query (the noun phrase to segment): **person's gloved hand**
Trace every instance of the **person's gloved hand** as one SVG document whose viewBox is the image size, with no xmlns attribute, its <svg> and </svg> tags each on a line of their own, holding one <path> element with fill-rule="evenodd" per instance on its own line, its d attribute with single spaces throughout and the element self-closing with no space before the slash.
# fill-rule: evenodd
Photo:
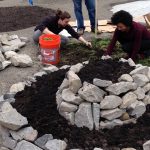
<svg viewBox="0 0 150 150">
<path fill-rule="evenodd" d="M 103 60 L 112 59 L 112 57 L 108 55 L 104 55 L 100 58 Z"/>
<path fill-rule="evenodd" d="M 91 42 L 86 42 L 86 46 L 92 48 L 92 46 Z"/>
</svg>

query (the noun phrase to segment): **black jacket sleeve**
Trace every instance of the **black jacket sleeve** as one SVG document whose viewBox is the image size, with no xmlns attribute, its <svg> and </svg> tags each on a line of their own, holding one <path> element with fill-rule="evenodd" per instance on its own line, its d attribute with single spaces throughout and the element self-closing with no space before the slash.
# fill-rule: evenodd
<svg viewBox="0 0 150 150">
<path fill-rule="evenodd" d="M 80 36 L 78 34 L 70 25 L 68 25 L 64 28 L 69 32 L 67 33 L 71 34 L 71 36 L 77 39 L 79 39 Z"/>
</svg>

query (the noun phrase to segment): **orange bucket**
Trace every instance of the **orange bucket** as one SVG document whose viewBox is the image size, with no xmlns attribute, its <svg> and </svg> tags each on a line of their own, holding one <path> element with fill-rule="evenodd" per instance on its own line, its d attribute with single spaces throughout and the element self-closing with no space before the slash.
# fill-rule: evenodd
<svg viewBox="0 0 150 150">
<path fill-rule="evenodd" d="M 60 47 L 61 39 L 59 35 L 48 34 L 44 34 L 40 36 L 39 41 L 41 53 L 42 59 L 42 63 L 45 64 L 58 64 L 60 61 Z"/>
</svg>

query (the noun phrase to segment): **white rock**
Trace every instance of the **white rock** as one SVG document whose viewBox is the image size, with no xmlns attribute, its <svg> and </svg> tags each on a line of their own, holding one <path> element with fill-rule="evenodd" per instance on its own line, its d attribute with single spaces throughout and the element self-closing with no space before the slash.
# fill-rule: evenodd
<svg viewBox="0 0 150 150">
<path fill-rule="evenodd" d="M 89 61 L 85 61 L 83 62 L 81 63 L 85 65 L 89 64 Z"/>
<path fill-rule="evenodd" d="M 149 69 L 147 76 L 149 79 L 150 81 L 150 66 Z"/>
<path fill-rule="evenodd" d="M 144 99 L 145 95 L 145 90 L 143 89 L 144 88 L 138 87 L 136 91 L 133 92 L 136 94 L 138 99 L 140 100 Z"/>
<path fill-rule="evenodd" d="M 6 59 L 9 59 L 14 56 L 18 54 L 17 53 L 13 51 L 8 51 L 4 53 L 6 54 L 5 55 Z"/>
<path fill-rule="evenodd" d="M 119 61 L 122 62 L 127 62 L 129 61 L 123 58 L 120 58 Z"/>
<path fill-rule="evenodd" d="M 95 78 L 93 80 L 93 84 L 100 87 L 107 87 L 111 85 L 112 85 L 112 81 L 104 80 L 99 79 Z"/>
<path fill-rule="evenodd" d="M 121 83 L 116 83 L 112 85 L 110 85 L 107 89 L 106 87 L 106 91 L 110 92 L 111 94 L 118 95 L 122 93 L 124 93 L 130 90 L 135 90 L 137 88 L 137 84 L 136 83 L 128 82 L 119 82 Z"/>
<path fill-rule="evenodd" d="M 130 75 L 138 74 L 142 74 L 147 75 L 148 71 L 148 67 L 146 66 L 143 66 L 139 67 L 130 72 Z"/>
<path fill-rule="evenodd" d="M 72 71 L 69 71 L 67 74 L 67 75 L 69 82 L 69 88 L 73 93 L 77 93 L 80 88 L 82 85 L 80 78 Z"/>
<path fill-rule="evenodd" d="M 70 67 L 70 65 L 65 65 L 61 67 L 59 68 L 61 69 L 66 69 Z"/>
<path fill-rule="evenodd" d="M 74 71 L 72 72 L 77 73 L 84 67 L 82 63 L 77 63 L 79 64 L 73 65 L 70 67 L 70 71 Z"/>
<path fill-rule="evenodd" d="M 83 100 L 83 99 L 79 97 L 81 96 L 77 96 L 69 89 L 64 89 L 62 92 L 62 99 L 65 101 L 70 103 L 79 105 Z"/>
<path fill-rule="evenodd" d="M 61 116 L 62 116 L 68 121 L 69 121 L 70 124 L 73 125 L 75 124 L 75 113 L 74 112 L 68 113 L 70 112 L 59 112 Z"/>
<path fill-rule="evenodd" d="M 19 38 L 18 35 L 14 35 L 16 34 L 12 35 L 9 36 L 10 40 L 18 39 Z"/>
<path fill-rule="evenodd" d="M 56 98 L 57 108 L 59 108 L 61 103 L 62 103 L 63 100 L 61 92 L 58 90 L 56 93 Z"/>
<path fill-rule="evenodd" d="M 122 97 L 123 101 L 121 105 L 120 104 L 120 108 L 127 108 L 133 103 L 137 100 L 137 96 L 132 92 L 130 92 L 126 94 Z"/>
<path fill-rule="evenodd" d="M 43 77 L 41 76 L 48 74 L 44 71 L 41 71 L 36 73 L 35 72 L 34 77 Z"/>
<path fill-rule="evenodd" d="M 135 66 L 136 65 L 132 59 L 130 58 L 129 57 L 128 62 L 130 66 Z"/>
<path fill-rule="evenodd" d="M 123 124 L 123 122 L 119 119 L 115 119 L 111 121 L 104 121 L 106 122 L 101 121 L 100 124 L 100 129 L 111 129 L 115 127 L 116 126 L 122 126 Z"/>
<path fill-rule="evenodd" d="M 18 82 L 20 83 L 13 84 L 10 88 L 10 93 L 16 93 L 24 90 L 25 84 L 22 82 Z"/>
<path fill-rule="evenodd" d="M 1 43 L 4 45 L 10 45 L 9 41 L 10 39 L 9 35 L 6 33 L 4 34 L 2 34 L 0 38 Z"/>
<path fill-rule="evenodd" d="M 146 142 L 143 144 L 143 150 L 150 150 L 150 140 Z"/>
<path fill-rule="evenodd" d="M 65 102 L 63 102 L 60 104 L 59 111 L 68 112 L 73 112 L 77 110 L 78 108 L 76 105 Z"/>
<path fill-rule="evenodd" d="M 26 43 L 30 41 L 27 37 L 20 37 L 20 39 L 21 41 Z"/>
<path fill-rule="evenodd" d="M 66 142 L 61 140 L 53 139 L 55 140 L 50 140 L 46 143 L 45 147 L 49 150 L 65 150 L 67 146 Z"/>
<path fill-rule="evenodd" d="M 31 143 L 24 140 L 20 141 L 22 142 L 19 142 L 14 150 L 42 150 L 42 149 Z"/>
<path fill-rule="evenodd" d="M 86 127 L 90 129 L 88 130 L 93 130 L 94 125 L 93 122 L 93 118 L 92 114 L 91 103 L 84 102 L 80 104 L 79 107 L 78 111 L 75 113 L 75 123 L 77 126 L 78 127 Z"/>
<path fill-rule="evenodd" d="M 64 89 L 69 88 L 69 83 L 68 79 L 65 78 L 62 83 L 58 89 L 60 90 L 61 93 Z"/>
<path fill-rule="evenodd" d="M 101 58 L 103 60 L 112 59 L 112 57 L 108 55 L 105 56 L 104 54 Z"/>
<path fill-rule="evenodd" d="M 19 38 L 18 39 L 14 39 L 8 42 L 11 44 L 9 45 L 18 46 L 18 48 L 21 48 L 26 45 L 26 43 L 21 41 Z"/>
<path fill-rule="evenodd" d="M 135 74 L 132 76 L 134 81 L 138 86 L 142 86 L 147 85 L 145 84 L 149 82 L 149 81 L 148 77 L 146 75 L 142 74 Z"/>
<path fill-rule="evenodd" d="M 146 93 L 150 91 L 150 83 L 147 83 L 143 88 L 143 89 L 145 92 Z"/>
<path fill-rule="evenodd" d="M 144 103 L 140 101 L 136 101 L 130 105 L 129 108 L 129 114 L 132 116 L 136 116 L 134 117 L 138 118 L 144 114 L 146 110 L 146 107 Z"/>
<path fill-rule="evenodd" d="M 128 120 L 124 120 L 123 123 L 124 125 L 132 123 L 135 124 L 137 123 L 136 118 L 132 118 Z"/>
<path fill-rule="evenodd" d="M 52 134 L 47 134 L 43 135 L 43 136 L 38 138 L 34 143 L 38 146 L 43 149 L 45 149 L 45 145 L 47 142 L 48 141 L 53 139 L 53 138 Z"/>
<path fill-rule="evenodd" d="M 120 149 L 123 150 L 137 150 L 133 148 L 122 148 L 124 149 Z"/>
<path fill-rule="evenodd" d="M 51 65 L 48 67 L 43 68 L 44 71 L 48 73 L 51 73 L 59 70 L 56 66 L 52 65 Z"/>
<path fill-rule="evenodd" d="M 27 119 L 17 112 L 15 108 L 14 110 L 11 105 L 7 102 L 6 102 L 2 105 L 0 115 L 0 124 L 9 129 L 13 130 L 17 130 L 21 127 L 28 124 L 28 123 Z"/>
<path fill-rule="evenodd" d="M 150 104 L 150 95 L 146 95 L 144 99 L 143 98 L 143 103 L 146 105 Z"/>
<path fill-rule="evenodd" d="M 104 149 L 98 148 L 94 148 L 94 150 L 102 150 Z"/>
<path fill-rule="evenodd" d="M 0 150 L 9 150 L 9 149 L 5 147 L 1 147 L 0 145 Z"/>
<path fill-rule="evenodd" d="M 11 134 L 14 139 L 18 141 L 19 139 L 19 141 L 23 139 L 28 141 L 32 141 L 32 142 L 36 139 L 38 134 L 37 130 L 35 130 L 31 127 L 27 127 L 25 128 L 24 128 L 16 132 L 14 131 L 10 131 Z"/>
<path fill-rule="evenodd" d="M 128 74 L 125 74 L 121 75 L 122 76 L 118 79 L 119 83 L 120 81 L 133 82 L 133 78 Z"/>
<path fill-rule="evenodd" d="M 93 109 L 91 110 L 93 110 L 93 114 L 94 126 L 96 130 L 99 130 L 100 114 L 100 105 L 97 103 L 93 103 L 93 106 L 92 104 Z"/>
<path fill-rule="evenodd" d="M 108 95 L 110 96 L 105 96 L 105 98 L 101 101 L 100 106 L 101 109 L 113 109 L 117 107 L 121 104 L 123 100 L 118 96 L 112 95 Z"/>
<path fill-rule="evenodd" d="M 12 63 L 9 61 L 3 61 L 2 64 L 2 68 L 0 70 L 3 70 L 4 69 Z"/>
<path fill-rule="evenodd" d="M 105 94 L 105 92 L 96 86 L 92 84 L 85 82 L 83 83 L 83 87 L 79 89 L 78 93 L 82 99 L 83 99 L 90 102 L 98 102 L 102 101 L 103 98 Z"/>
<path fill-rule="evenodd" d="M 138 68 L 144 66 L 141 64 L 136 64 L 136 66 L 134 67 Z"/>
<path fill-rule="evenodd" d="M 18 45 L 13 45 L 9 46 L 5 45 L 6 46 L 2 46 L 2 52 L 4 53 L 10 51 L 18 51 L 19 49 Z"/>
<path fill-rule="evenodd" d="M 6 61 L 5 60 L 5 59 L 1 51 L 0 52 L 0 62 Z"/>
<path fill-rule="evenodd" d="M 11 56 L 11 61 L 14 66 L 25 67 L 29 67 L 33 65 L 33 63 L 31 57 L 25 54 L 20 54 L 16 55 L 15 54 L 12 58 Z"/>
<path fill-rule="evenodd" d="M 125 112 L 124 111 L 118 108 L 110 110 L 102 110 L 101 113 L 101 117 L 105 118 L 106 119 L 111 120 L 121 117 L 119 116 L 123 116 L 121 115 Z"/>
</svg>

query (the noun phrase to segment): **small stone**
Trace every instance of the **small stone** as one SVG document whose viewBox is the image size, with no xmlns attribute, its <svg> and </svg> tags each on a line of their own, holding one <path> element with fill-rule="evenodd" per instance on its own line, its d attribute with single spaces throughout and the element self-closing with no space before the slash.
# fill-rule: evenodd
<svg viewBox="0 0 150 150">
<path fill-rule="evenodd" d="M 52 65 L 48 66 L 50 67 L 46 67 L 42 69 L 49 74 L 51 73 L 59 70 L 56 66 Z"/>
<path fill-rule="evenodd" d="M 24 90 L 25 84 L 22 82 L 18 82 L 20 83 L 13 84 L 10 88 L 10 93 L 16 93 Z"/>
<path fill-rule="evenodd" d="M 0 52 L 0 62 L 6 61 L 5 60 L 5 59 L 1 51 Z"/>
<path fill-rule="evenodd" d="M 70 67 L 70 71 L 74 71 L 72 72 L 77 73 L 84 67 L 83 64 L 79 63 L 75 65 L 73 65 Z"/>
<path fill-rule="evenodd" d="M 94 148 L 94 150 L 102 150 L 104 149 L 98 148 Z"/>
<path fill-rule="evenodd" d="M 138 86 L 138 87 L 141 86 L 147 85 L 145 84 L 149 82 L 149 81 L 148 77 L 146 75 L 142 74 L 135 74 L 132 76 L 134 81 Z"/>
<path fill-rule="evenodd" d="M 78 93 L 82 99 L 83 99 L 89 102 L 98 102 L 102 101 L 103 98 L 105 94 L 105 92 L 96 86 L 92 84 L 85 82 L 83 83 L 83 87 L 79 89 Z"/>
<path fill-rule="evenodd" d="M 48 141 L 53 139 L 53 138 L 52 134 L 47 134 L 43 135 L 43 136 L 38 138 L 34 143 L 39 147 L 43 149 L 45 149 L 45 145 Z"/>
<path fill-rule="evenodd" d="M 129 114 L 126 112 L 120 117 L 121 122 L 122 121 L 129 120 L 130 118 Z"/>
<path fill-rule="evenodd" d="M 69 82 L 69 88 L 73 93 L 77 93 L 80 88 L 82 85 L 80 78 L 72 71 L 69 71 L 67 74 L 67 75 Z"/>
<path fill-rule="evenodd" d="M 137 150 L 133 148 L 122 148 L 124 149 L 120 149 L 123 150 Z"/>
<path fill-rule="evenodd" d="M 150 150 L 150 140 L 146 142 L 143 144 L 143 150 Z"/>
<path fill-rule="evenodd" d="M 23 42 L 28 43 L 30 40 L 26 37 L 20 37 L 20 40 Z"/>
<path fill-rule="evenodd" d="M 146 105 L 150 104 L 150 95 L 146 95 L 144 99 L 143 98 L 143 103 Z"/>
<path fill-rule="evenodd" d="M 123 124 L 123 122 L 122 121 L 118 119 L 115 119 L 111 121 L 104 121 L 106 122 L 101 121 L 100 124 L 100 129 L 111 129 L 115 127 L 116 126 L 122 126 Z"/>
<path fill-rule="evenodd" d="M 11 57 L 11 61 L 14 66 L 25 67 L 31 67 L 33 64 L 32 59 L 30 58 L 31 57 L 25 54 L 16 54 L 18 55 L 13 55 L 15 56 Z"/>
<path fill-rule="evenodd" d="M 86 127 L 90 129 L 88 130 L 93 130 L 94 125 L 93 122 L 93 118 L 92 114 L 91 103 L 84 102 L 80 104 L 79 107 L 78 111 L 75 113 L 75 123 L 77 126 L 78 127 Z"/>
<path fill-rule="evenodd" d="M 138 99 L 140 100 L 144 99 L 145 95 L 145 90 L 143 89 L 144 88 L 138 87 L 136 91 L 133 92 L 136 94 Z"/>
<path fill-rule="evenodd" d="M 68 79 L 65 78 L 59 88 L 59 89 L 61 93 L 64 89 L 69 88 L 69 83 Z"/>
<path fill-rule="evenodd" d="M 45 145 L 45 147 L 49 150 L 65 150 L 67 146 L 66 142 L 61 140 L 53 139 L 55 140 L 49 140 Z"/>
<path fill-rule="evenodd" d="M 147 75 L 148 71 L 148 67 L 146 66 L 142 66 L 140 67 L 139 67 L 130 72 L 130 75 L 141 74 Z"/>
<path fill-rule="evenodd" d="M 31 143 L 24 140 L 23 140 L 18 143 L 17 144 L 17 145 L 14 150 L 42 150 L 42 149 Z"/>
<path fill-rule="evenodd" d="M 99 79 L 95 78 L 94 80 L 93 78 L 93 84 L 100 87 L 107 87 L 111 85 L 112 85 L 112 81 L 104 80 Z"/>
<path fill-rule="evenodd" d="M 4 53 L 6 54 L 5 55 L 6 59 L 9 59 L 16 55 L 17 55 L 17 53 L 13 51 L 8 51 Z"/>
<path fill-rule="evenodd" d="M 120 108 L 127 108 L 133 103 L 137 100 L 137 96 L 132 92 L 130 92 L 126 94 L 122 97 L 123 101 L 121 105 L 120 104 Z"/>
<path fill-rule="evenodd" d="M 97 103 L 93 103 L 93 104 L 92 108 L 93 107 L 92 111 L 93 109 L 93 114 L 94 126 L 96 130 L 99 130 L 100 114 L 100 105 Z"/>
<path fill-rule="evenodd" d="M 61 69 L 66 69 L 70 67 L 70 65 L 65 65 L 61 67 L 59 68 Z"/>
<path fill-rule="evenodd" d="M 117 95 L 121 95 L 119 94 L 124 93 L 130 90 L 135 90 L 137 88 L 137 84 L 136 83 L 128 82 L 119 82 L 121 83 L 117 83 L 110 85 L 107 89 L 106 87 L 106 91 L 110 92 L 112 94 Z"/>
<path fill-rule="evenodd" d="M 132 118 L 128 120 L 124 120 L 123 123 L 124 125 L 132 123 L 135 124 L 137 123 L 136 118 Z"/>
<path fill-rule="evenodd" d="M 17 132 L 11 131 L 10 132 L 13 138 L 18 141 L 19 139 L 19 141 L 23 139 L 29 141 L 33 142 L 37 137 L 38 133 L 36 129 L 35 131 L 32 127 L 28 127 L 21 129 L 18 131 Z"/>
<path fill-rule="evenodd" d="M 44 71 L 41 71 L 36 73 L 35 72 L 34 77 L 43 77 L 41 76 L 48 74 Z"/>
<path fill-rule="evenodd" d="M 133 82 L 133 78 L 128 74 L 125 74 L 121 75 L 122 76 L 118 79 L 119 83 L 120 81 Z"/>
<path fill-rule="evenodd" d="M 73 112 L 77 110 L 78 108 L 76 105 L 65 102 L 63 102 L 60 104 L 59 111 L 68 112 Z"/>
<path fill-rule="evenodd" d="M 130 66 L 135 66 L 136 65 L 132 59 L 130 58 L 129 57 L 128 62 Z"/>
<path fill-rule="evenodd" d="M 110 96 L 105 96 L 105 98 L 101 101 L 100 106 L 101 109 L 113 109 L 117 107 L 121 104 L 123 100 L 119 97 L 114 95 L 108 95 Z"/>
<path fill-rule="evenodd" d="M 145 92 L 146 93 L 150 91 L 150 83 L 147 83 L 143 88 L 143 89 Z"/>
<path fill-rule="evenodd" d="M 2 63 L 3 69 L 4 69 L 10 65 L 12 63 L 9 61 L 3 61 Z"/>
<path fill-rule="evenodd" d="M 132 116 L 136 116 L 134 117 L 138 118 L 144 114 L 146 110 L 146 107 L 144 103 L 140 101 L 136 101 L 130 105 L 129 108 L 129 114 Z"/>
<path fill-rule="evenodd" d="M 120 117 L 120 115 L 121 117 L 124 112 L 123 110 L 116 108 L 117 109 L 107 110 L 102 110 L 101 113 L 101 117 L 106 118 L 104 119 L 112 120 Z"/>
</svg>

